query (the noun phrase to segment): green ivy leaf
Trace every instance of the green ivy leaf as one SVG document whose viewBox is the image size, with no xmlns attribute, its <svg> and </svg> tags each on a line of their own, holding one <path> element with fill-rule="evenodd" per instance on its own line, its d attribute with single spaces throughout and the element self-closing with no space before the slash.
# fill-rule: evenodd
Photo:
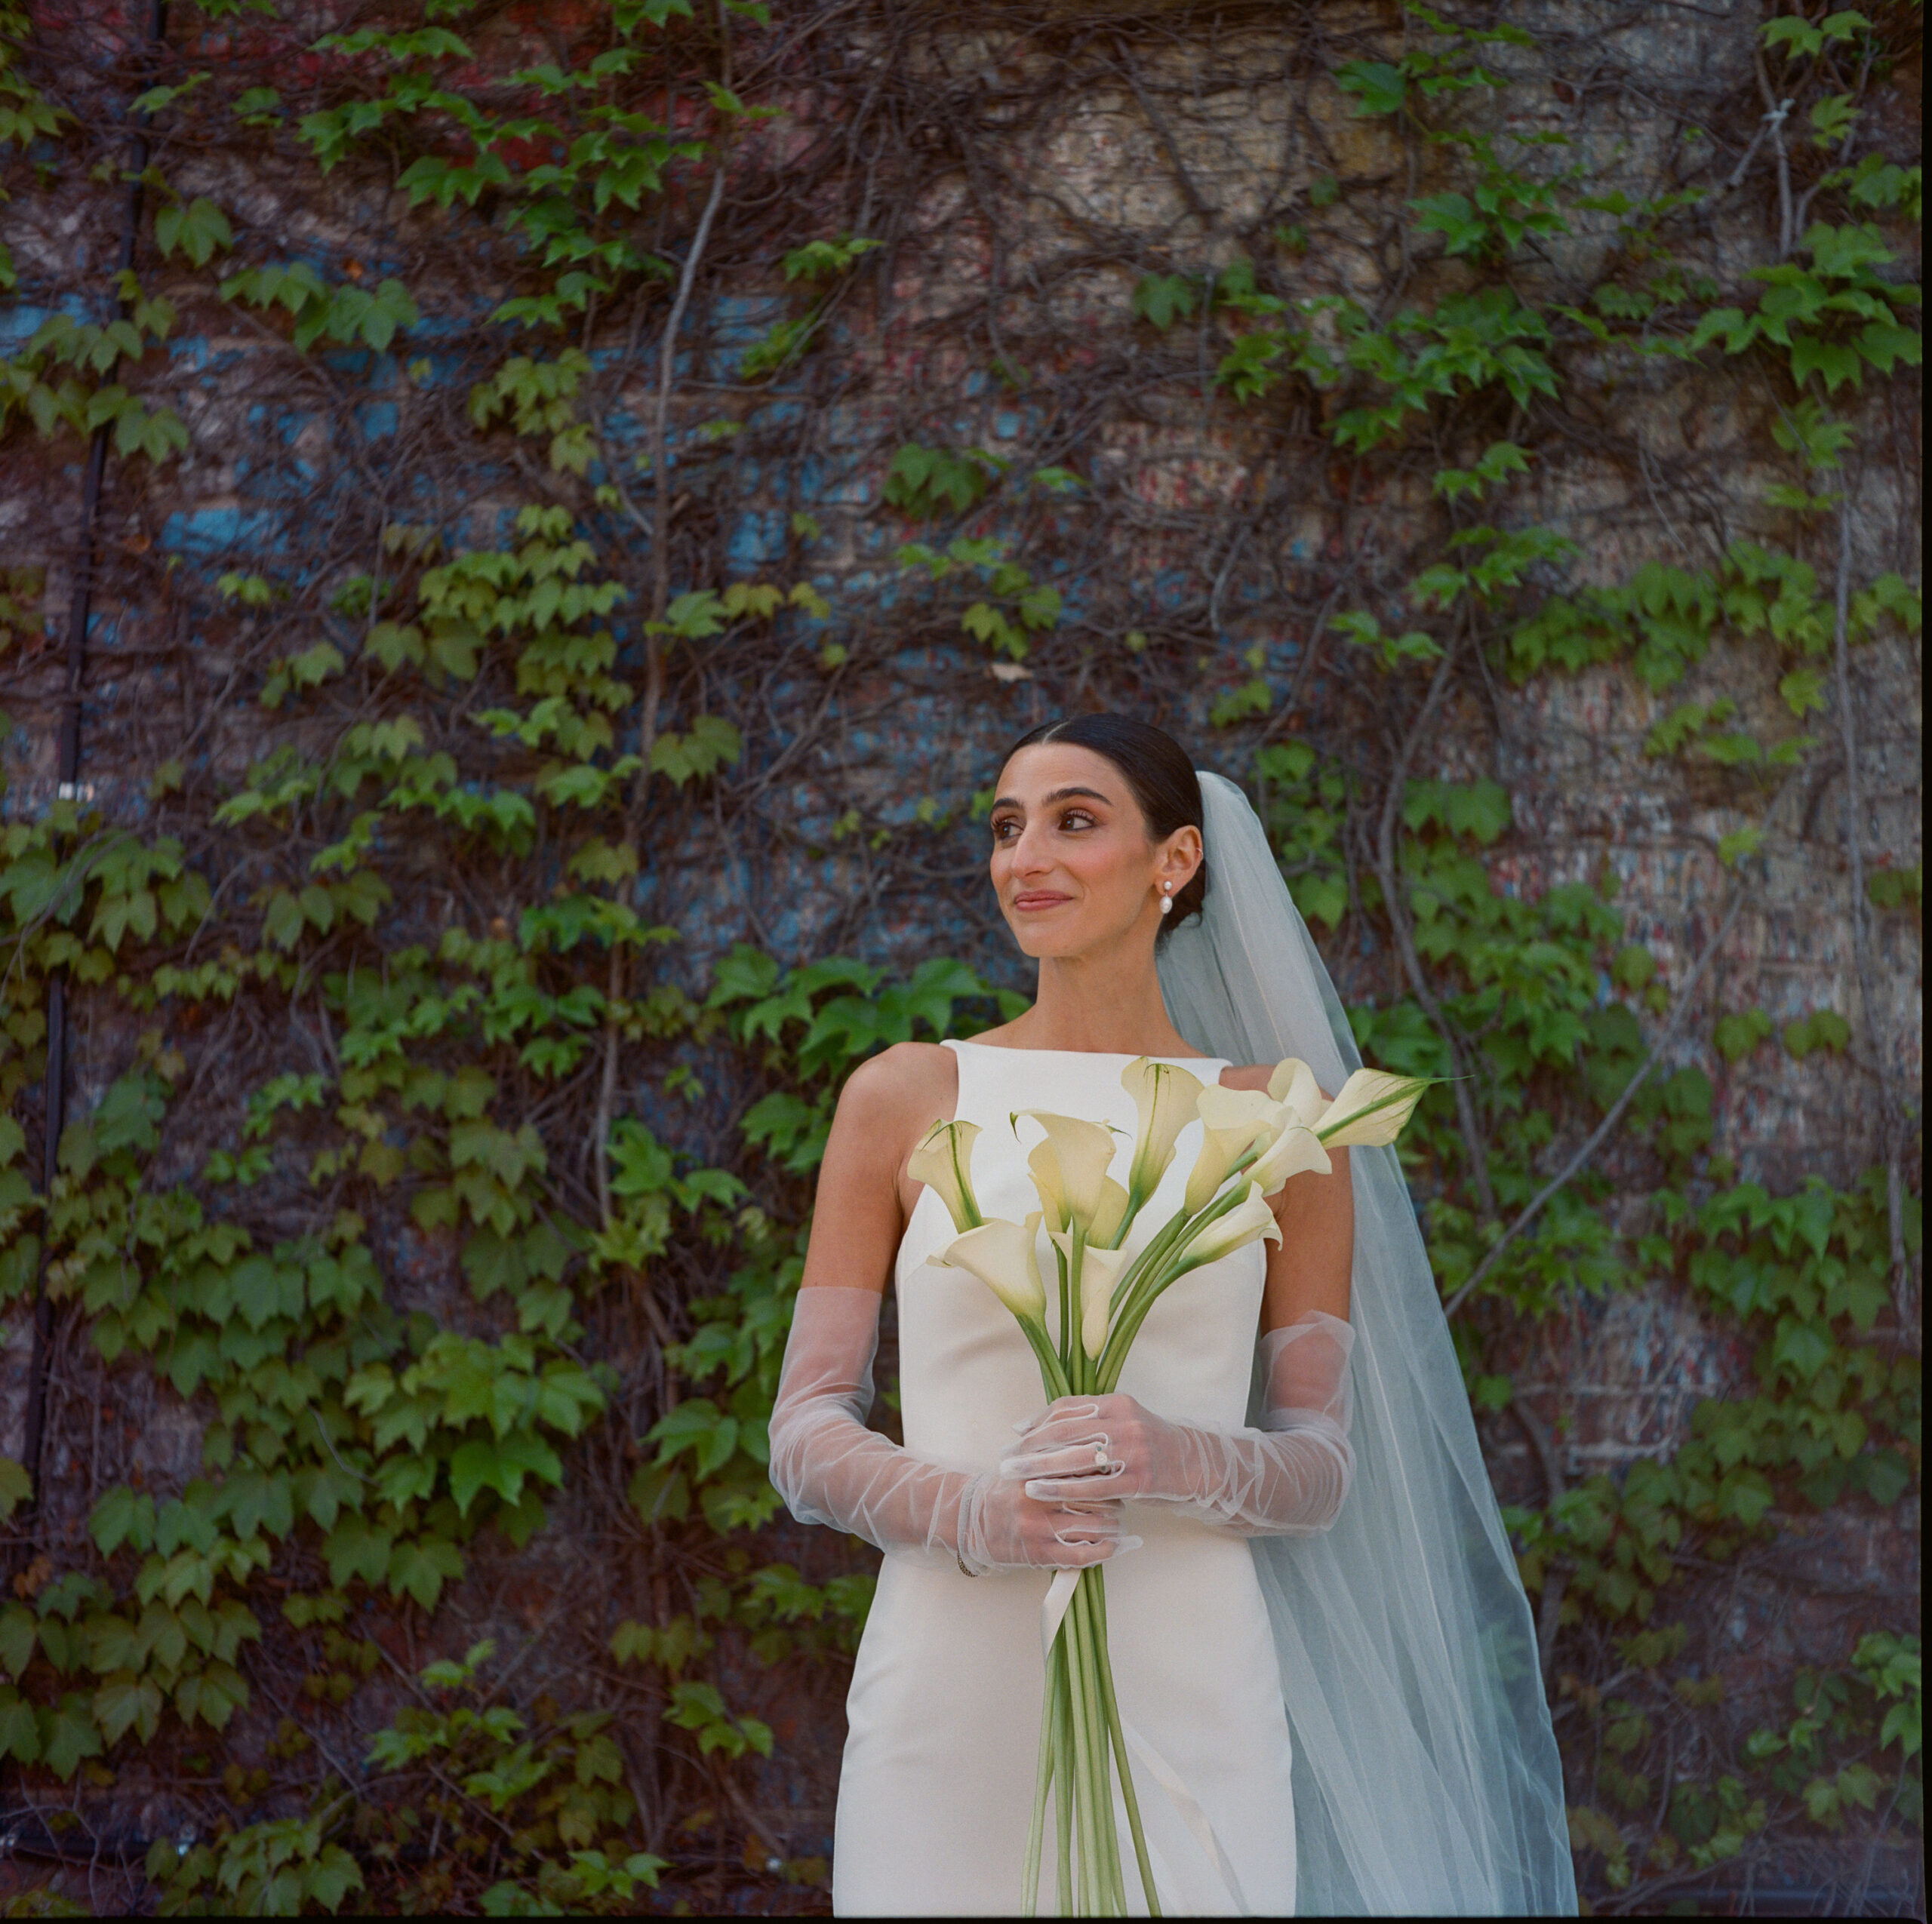
<svg viewBox="0 0 1932 1924">
<path fill-rule="evenodd" d="M 153 1546 L 156 1509 L 152 1495 L 122 1486 L 112 1489 L 96 1504 L 90 1520 L 90 1530 L 97 1547 L 105 1557 L 125 1545 L 143 1554 Z"/>
<path fill-rule="evenodd" d="M 217 1731 L 224 1729 L 236 1710 L 245 1707 L 250 1699 L 249 1686 L 231 1664 L 217 1661 L 180 1680 L 174 1687 L 174 1700 L 177 1710 L 185 1723 L 202 1722 Z"/>
<path fill-rule="evenodd" d="M 151 1742 L 157 1733 L 163 1700 L 161 1688 L 152 1677 L 137 1676 L 131 1669 L 121 1669 L 108 1675 L 94 1692 L 91 1707 L 107 1744 L 115 1744 L 131 1728 L 137 1728 L 142 1742 Z"/>
<path fill-rule="evenodd" d="M 1761 1010 L 1755 1010 L 1723 1016 L 1716 1024 L 1714 1035 L 1715 1047 L 1726 1062 L 1734 1064 L 1753 1052 L 1761 1042 L 1773 1031 L 1772 1019 Z"/>
<path fill-rule="evenodd" d="M 649 764 L 653 772 L 664 775 L 679 785 L 712 775 L 721 767 L 736 765 L 742 752 L 743 737 L 734 724 L 718 718 L 701 715 L 694 718 L 689 732 L 681 734 L 666 731 L 654 745 Z"/>
<path fill-rule="evenodd" d="M 33 1706 L 10 1688 L 0 1686 L 0 1756 L 9 1756 L 23 1766 L 39 1762 L 41 1750 L 39 1727 Z"/>
<path fill-rule="evenodd" d="M 278 1539 L 287 1537 L 293 1530 L 294 1521 L 294 1497 L 290 1477 L 285 1471 L 269 1471 L 249 1468 L 231 1472 L 222 1485 L 220 1507 L 238 1538 L 245 1539 L 261 1532 Z"/>
<path fill-rule="evenodd" d="M 460 1446 L 451 1459 L 451 1489 L 460 1514 L 466 1516 L 475 1498 L 485 1487 L 496 1491 L 506 1506 L 514 1507 L 521 1501 L 525 1477 L 534 1476 L 554 1486 L 562 1482 L 561 1461 L 543 1440 L 527 1431 L 513 1431 L 499 1440 L 473 1440 Z"/>
<path fill-rule="evenodd" d="M 1401 66 L 1380 61 L 1356 60 L 1343 63 L 1336 70 L 1335 81 L 1340 91 L 1356 98 L 1358 117 L 1377 117 L 1400 112 L 1405 102 L 1407 78 Z"/>
<path fill-rule="evenodd" d="M 100 1755 L 104 1747 L 88 1698 L 77 1692 L 64 1694 L 57 1707 L 43 1707 L 39 1712 L 39 1762 L 63 1781 L 72 1778 L 83 1760 Z"/>
<path fill-rule="evenodd" d="M 430 1535 L 396 1544 L 389 1557 L 387 1574 L 391 1594 L 410 1595 L 425 1612 L 434 1610 L 445 1581 L 459 1580 L 464 1572 L 464 1560 L 455 1545 L 443 1538 Z"/>
<path fill-rule="evenodd" d="M 0 1667 L 10 1678 L 17 1679 L 23 1674 L 32 1660 L 38 1633 L 35 1613 L 23 1603 L 10 1603 L 0 1609 Z"/>
<path fill-rule="evenodd" d="M 1863 387 L 1863 366 L 1858 350 L 1851 345 L 1798 332 L 1792 336 L 1789 352 L 1792 380 L 1802 385 L 1814 373 L 1821 377 L 1829 394 L 1847 382 L 1856 387 Z"/>
<path fill-rule="evenodd" d="M 1137 284 L 1132 299 L 1133 312 L 1163 332 L 1179 320 L 1192 316 L 1199 303 L 1198 281 L 1180 275 L 1149 275 Z"/>
<path fill-rule="evenodd" d="M 155 239 L 164 258 L 169 258 L 179 248 L 196 269 L 205 266 L 217 250 L 228 251 L 233 245 L 233 234 L 227 218 L 220 207 L 207 198 L 198 196 L 185 204 L 178 202 L 158 211 L 155 220 Z"/>
<path fill-rule="evenodd" d="M 1788 1370 L 1801 1382 L 1810 1382 L 1832 1358 L 1834 1347 L 1829 1329 L 1820 1325 L 1792 1318 L 1782 1318 L 1780 1323 L 1770 1358 L 1774 1366 Z"/>
<path fill-rule="evenodd" d="M 340 1589 L 358 1577 L 371 1585 L 381 1580 L 389 1569 L 394 1541 L 392 1533 L 379 1529 L 358 1514 L 352 1512 L 343 1516 L 322 1544 L 322 1553 L 329 1568 L 331 1584 Z"/>
</svg>

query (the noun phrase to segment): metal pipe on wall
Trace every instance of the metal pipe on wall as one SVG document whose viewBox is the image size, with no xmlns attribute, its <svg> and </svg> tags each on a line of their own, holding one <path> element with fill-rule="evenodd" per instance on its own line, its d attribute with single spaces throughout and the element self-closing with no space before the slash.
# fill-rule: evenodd
<svg viewBox="0 0 1932 1924">
<path fill-rule="evenodd" d="M 110 426 L 103 423 L 91 439 L 85 472 L 81 528 L 66 636 L 64 685 L 57 736 L 57 797 L 78 800 L 81 744 L 81 711 L 94 576 L 97 524 L 108 451 Z M 24 1425 L 23 1460 L 32 1488 L 24 1522 L 29 1525 L 38 1513 L 52 1339 L 52 1306 L 46 1289 L 45 1246 L 34 1284 L 32 1344 Z M 65 970 L 56 968 L 48 984 L 42 1199 L 49 1203 L 58 1166 L 59 1142 L 64 1129 L 68 1027 Z M 133 268 L 143 206 L 143 180 L 149 156 L 146 113 L 137 110 L 116 270 L 117 278 Z M 166 0 L 148 0 L 142 46 L 150 57 L 165 39 Z"/>
</svg>

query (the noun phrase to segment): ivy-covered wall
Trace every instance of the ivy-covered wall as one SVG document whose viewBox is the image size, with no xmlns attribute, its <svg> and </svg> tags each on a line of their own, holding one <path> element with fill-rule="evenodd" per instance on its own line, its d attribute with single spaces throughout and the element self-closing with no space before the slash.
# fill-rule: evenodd
<svg viewBox="0 0 1932 1924">
<path fill-rule="evenodd" d="M 843 1687 L 876 1558 L 774 1514 L 763 1439 L 830 1102 L 850 1065 L 887 1041 L 983 1025 L 1025 982 L 985 898 L 980 810 L 1006 742 L 1051 715 L 1111 705 L 1158 718 L 1254 794 L 1374 1060 L 1444 1077 L 1413 1132 L 1412 1182 L 1540 1626 L 1583 1886 L 1595 1910 L 1920 1910 L 1920 13 L 1918 6 L 1155 4 L 341 0 L 0 4 L 0 1257 L 1 1826 L 20 1907 L 823 1910 Z"/>
</svg>

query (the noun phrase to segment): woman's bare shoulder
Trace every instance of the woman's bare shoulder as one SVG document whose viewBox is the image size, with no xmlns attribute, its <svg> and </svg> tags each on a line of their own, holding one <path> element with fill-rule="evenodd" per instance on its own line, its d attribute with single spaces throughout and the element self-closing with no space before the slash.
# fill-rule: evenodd
<svg viewBox="0 0 1932 1924">
<path fill-rule="evenodd" d="M 1220 1077 L 1220 1086 L 1229 1089 L 1250 1090 L 1266 1093 L 1274 1068 L 1273 1065 L 1231 1065 L 1222 1071 Z"/>
<path fill-rule="evenodd" d="M 1250 1090 L 1266 1093 L 1275 1071 L 1276 1065 L 1263 1064 L 1232 1066 L 1223 1071 L 1220 1080 L 1222 1086 L 1231 1089 Z M 1332 1093 L 1324 1090 L 1321 1092 L 1324 1102 L 1333 1100 Z"/>
<path fill-rule="evenodd" d="M 870 1128 L 921 1128 L 952 1115 L 958 1098 L 958 1065 L 953 1052 L 937 1044 L 905 1041 L 862 1063 L 848 1079 L 840 1097 L 840 1113 Z"/>
</svg>

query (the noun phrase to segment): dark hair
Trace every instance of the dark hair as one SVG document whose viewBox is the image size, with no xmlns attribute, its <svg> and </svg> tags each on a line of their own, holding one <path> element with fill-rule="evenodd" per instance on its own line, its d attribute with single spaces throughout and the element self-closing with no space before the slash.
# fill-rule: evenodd
<svg viewBox="0 0 1932 1924">
<path fill-rule="evenodd" d="M 1026 747 L 1058 743 L 1080 747 L 1103 756 L 1119 770 L 1140 810 L 1152 838 L 1162 841 L 1183 826 L 1202 826 L 1203 807 L 1200 785 L 1190 758 L 1171 736 L 1149 723 L 1118 715 L 1095 714 L 1042 725 L 1014 742 L 1008 756 Z M 1174 899 L 1174 911 L 1161 919 L 1162 936 L 1201 910 L 1209 882 L 1205 856 L 1194 874 Z"/>
</svg>

